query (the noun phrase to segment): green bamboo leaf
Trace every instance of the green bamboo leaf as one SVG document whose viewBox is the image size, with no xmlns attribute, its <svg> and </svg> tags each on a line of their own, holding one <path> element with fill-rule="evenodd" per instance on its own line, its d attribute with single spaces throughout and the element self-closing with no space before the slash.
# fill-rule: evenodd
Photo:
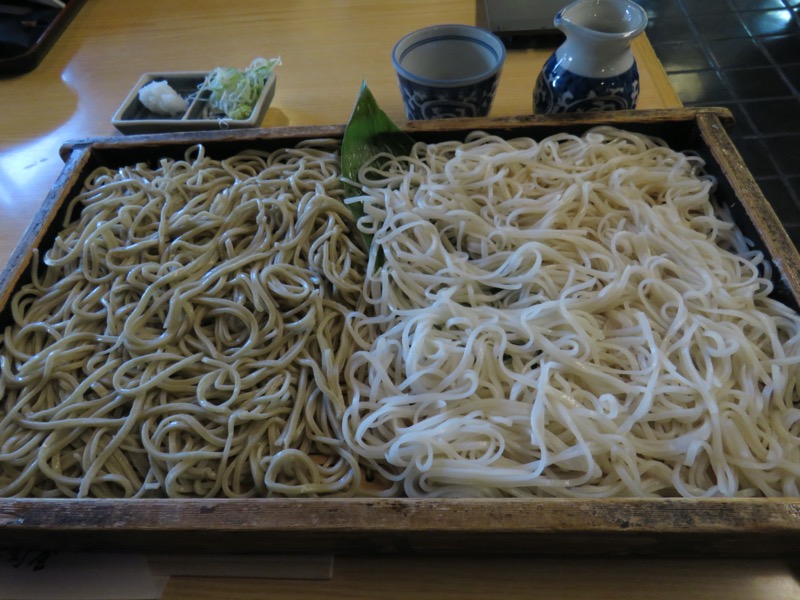
<svg viewBox="0 0 800 600">
<path fill-rule="evenodd" d="M 362 83 L 358 98 L 343 137 L 341 155 L 342 174 L 347 180 L 357 181 L 360 168 L 369 160 L 380 153 L 388 153 L 395 156 L 401 156 L 409 153 L 414 143 L 413 139 L 401 130 L 397 126 L 380 107 L 364 81 Z M 356 222 L 363 214 L 363 202 L 355 202 L 347 204 Z M 345 197 L 349 198 L 361 195 L 361 190 L 357 187 L 345 182 Z M 371 244 L 373 235 L 362 234 L 362 239 L 367 252 Z"/>
</svg>

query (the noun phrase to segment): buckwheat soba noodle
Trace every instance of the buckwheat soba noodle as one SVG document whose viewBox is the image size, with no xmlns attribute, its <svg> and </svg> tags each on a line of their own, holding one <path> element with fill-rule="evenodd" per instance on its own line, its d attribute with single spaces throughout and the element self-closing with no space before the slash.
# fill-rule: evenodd
<svg viewBox="0 0 800 600">
<path fill-rule="evenodd" d="M 702 161 L 642 135 L 598 127 L 584 135 L 505 140 L 476 131 L 463 142 L 416 144 L 410 156 L 367 164 L 360 174 L 365 215 L 358 226 L 376 236 L 367 258 L 351 240 L 335 142 L 318 140 L 272 153 L 248 152 L 220 161 L 195 146 L 184 159 L 96 172 L 87 182 L 42 268 L 10 301 L 13 320 L 0 341 L 0 496 L 205 496 L 401 494 L 411 496 L 709 496 L 798 495 L 800 317 L 772 298 L 770 265 L 710 199 L 715 181 L 702 173 Z M 375 474 L 380 484 L 374 488 L 363 484 Z"/>
<path fill-rule="evenodd" d="M 44 259 L 48 267 L 12 299 L 15 326 L 7 328 L 3 339 L 0 427 L 0 494 L 26 496 L 232 496 L 346 493 L 359 487 L 360 470 L 341 439 L 340 422 L 346 405 L 340 375 L 354 348 L 344 325 L 360 294 L 366 257 L 350 242 L 348 209 L 343 205 L 336 146 L 328 141 L 270 154 L 249 152 L 221 161 L 211 159 L 197 146 L 182 160 L 163 160 L 154 168 L 142 164 L 112 172 L 103 168 L 93 174 L 71 208 L 81 216 L 66 227 Z"/>
</svg>

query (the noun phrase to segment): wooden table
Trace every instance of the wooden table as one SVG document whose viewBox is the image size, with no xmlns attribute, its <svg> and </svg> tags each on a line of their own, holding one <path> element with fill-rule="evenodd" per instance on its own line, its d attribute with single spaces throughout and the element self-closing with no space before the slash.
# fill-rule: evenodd
<svg viewBox="0 0 800 600">
<path fill-rule="evenodd" d="M 118 134 L 109 121 L 141 73 L 148 71 L 205 70 L 221 65 L 245 67 L 255 56 L 281 57 L 276 95 L 263 123 L 264 127 L 346 123 L 362 79 L 367 81 L 381 105 L 397 123 L 405 119 L 389 55 L 394 42 L 412 29 L 443 22 L 476 23 L 476 8 L 471 0 L 411 0 L 390 4 L 375 0 L 230 0 L 138 0 L 134 3 L 111 0 L 90 0 L 39 67 L 29 74 L 0 81 L 0 104 L 3 108 L 0 142 L 0 264 L 4 264 L 62 168 L 57 149 L 69 139 Z M 167 586 L 164 599 L 356 597 L 479 598 L 490 596 L 509 598 L 755 598 L 786 599 L 800 597 L 800 587 L 790 566 L 780 561 L 592 560 L 501 558 L 337 557 L 331 580 L 307 581 L 293 579 L 173 578 Z M 530 113 L 533 82 L 551 48 L 509 51 L 492 115 L 507 116 Z M 647 40 L 642 36 L 633 43 L 641 74 L 640 108 L 663 108 L 681 106 Z"/>
<path fill-rule="evenodd" d="M 139 0 L 129 3 L 106 0 L 90 0 L 36 70 L 23 76 L 0 80 L 0 263 L 4 265 L 63 166 L 57 150 L 67 140 L 92 136 L 119 135 L 109 121 L 141 74 L 150 71 L 208 70 L 221 65 L 245 68 L 255 56 L 281 57 L 275 97 L 263 123 L 264 127 L 345 123 L 349 119 L 362 79 L 366 80 L 381 105 L 398 123 L 405 118 L 390 55 L 395 41 L 415 28 L 444 22 L 476 23 L 475 0 L 405 1 L 389 6 L 379 0 L 231 0 L 225 3 L 214 0 Z M 509 51 L 492 114 L 500 117 L 531 113 L 533 85 L 542 64 L 553 49 Z M 665 108 L 680 104 L 649 44 L 643 36 L 634 43 L 641 73 L 641 108 Z"/>
</svg>

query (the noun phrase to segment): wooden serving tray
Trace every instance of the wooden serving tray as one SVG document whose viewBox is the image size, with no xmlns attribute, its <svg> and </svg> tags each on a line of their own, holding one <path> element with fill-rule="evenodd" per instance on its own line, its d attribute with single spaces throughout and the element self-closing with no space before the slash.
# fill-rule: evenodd
<svg viewBox="0 0 800 600">
<path fill-rule="evenodd" d="M 364 499 L 143 499 L 139 500 L 61 499 L 0 499 L 0 548 L 142 551 L 305 553 L 519 553 L 544 555 L 787 556 L 800 550 L 800 499 Z M 800 257 L 724 129 L 733 122 L 725 109 L 676 109 L 564 116 L 410 122 L 405 128 L 416 139 L 434 141 L 463 137 L 468 131 L 479 129 L 506 136 L 541 137 L 562 131 L 577 133 L 603 123 L 664 138 L 675 150 L 693 150 L 706 158 L 708 170 L 719 178 L 718 199 L 729 206 L 739 225 L 775 263 L 776 297 L 795 308 L 800 304 Z M 114 167 L 163 156 L 182 156 L 187 147 L 202 142 L 212 156 L 230 155 L 246 148 L 272 149 L 310 138 L 343 136 L 344 126 L 317 127 L 136 136 L 74 142 L 62 148 L 65 169 L 0 277 L 0 328 L 9 321 L 6 305 L 14 290 L 28 279 L 33 248 L 48 248 L 56 232 L 65 201 L 78 191 L 89 172 L 99 165 Z"/>
</svg>

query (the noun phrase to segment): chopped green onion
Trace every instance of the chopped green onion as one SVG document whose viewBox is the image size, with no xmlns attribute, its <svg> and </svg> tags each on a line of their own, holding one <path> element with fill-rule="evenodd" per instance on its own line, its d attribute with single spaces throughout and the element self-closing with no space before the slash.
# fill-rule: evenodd
<svg viewBox="0 0 800 600">
<path fill-rule="evenodd" d="M 199 88 L 202 91 L 206 90 L 210 91 L 209 101 L 211 106 L 224 113 L 226 117 L 236 120 L 247 119 L 251 114 L 265 85 L 275 66 L 281 65 L 280 58 L 266 59 L 257 57 L 244 71 L 231 67 L 219 67 L 210 72 Z"/>
</svg>

